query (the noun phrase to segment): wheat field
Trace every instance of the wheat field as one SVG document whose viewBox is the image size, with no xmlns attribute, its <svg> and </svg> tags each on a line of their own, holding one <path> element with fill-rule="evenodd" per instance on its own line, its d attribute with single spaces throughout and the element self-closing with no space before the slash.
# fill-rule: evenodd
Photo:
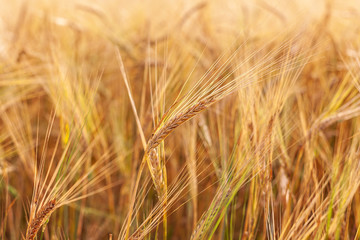
<svg viewBox="0 0 360 240">
<path fill-rule="evenodd" d="M 0 239 L 50 240 L 57 239 L 176 239 L 281 239 L 360 239 L 360 0 L 199 0 L 168 1 L 164 0 L 75 0 L 0 0 Z"/>
</svg>

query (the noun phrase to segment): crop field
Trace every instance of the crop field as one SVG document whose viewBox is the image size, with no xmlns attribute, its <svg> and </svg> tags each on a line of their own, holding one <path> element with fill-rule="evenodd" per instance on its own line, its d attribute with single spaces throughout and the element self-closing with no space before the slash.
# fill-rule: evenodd
<svg viewBox="0 0 360 240">
<path fill-rule="evenodd" d="M 171 240 L 230 239 L 309 240 L 360 239 L 360 0 L 113 0 L 0 0 L 0 239 L 17 240 L 96 239 L 115 240 L 166 239 Z"/>
</svg>

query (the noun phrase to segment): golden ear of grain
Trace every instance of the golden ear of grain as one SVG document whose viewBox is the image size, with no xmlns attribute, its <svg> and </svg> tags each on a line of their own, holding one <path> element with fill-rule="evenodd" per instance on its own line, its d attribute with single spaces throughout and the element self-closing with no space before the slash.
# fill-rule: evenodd
<svg viewBox="0 0 360 240">
<path fill-rule="evenodd" d="M 26 240 L 33 240 L 36 236 L 36 235 L 40 228 L 43 224 L 46 219 L 50 216 L 54 209 L 56 204 L 56 199 L 53 199 L 43 206 L 36 214 L 34 219 L 30 220 L 30 222 L 27 229 L 26 236 Z"/>
<path fill-rule="evenodd" d="M 223 189 L 222 188 L 222 193 L 217 195 L 214 199 L 214 203 L 207 211 L 202 217 L 193 232 L 190 239 L 192 240 L 199 239 L 203 239 L 207 231 L 209 226 L 213 223 L 215 218 L 224 207 L 229 199 L 231 195 L 233 190 L 229 185 L 227 190 Z"/>
<path fill-rule="evenodd" d="M 148 163 L 152 178 L 156 189 L 160 198 L 165 192 L 165 179 L 159 158 L 157 154 L 156 147 L 172 132 L 179 126 L 183 123 L 190 119 L 210 105 L 215 102 L 215 97 L 208 97 L 191 106 L 185 111 L 177 114 L 171 118 L 160 128 L 154 133 L 148 142 L 146 152 L 149 160 Z"/>
<path fill-rule="evenodd" d="M 190 107 L 185 111 L 177 114 L 169 120 L 166 124 L 156 131 L 148 142 L 148 147 L 147 145 L 148 152 L 152 149 L 156 147 L 172 132 L 179 126 L 183 123 L 190 119 L 210 105 L 215 102 L 215 100 L 212 96 L 211 98 L 206 98 L 200 101 L 194 105 Z"/>
</svg>

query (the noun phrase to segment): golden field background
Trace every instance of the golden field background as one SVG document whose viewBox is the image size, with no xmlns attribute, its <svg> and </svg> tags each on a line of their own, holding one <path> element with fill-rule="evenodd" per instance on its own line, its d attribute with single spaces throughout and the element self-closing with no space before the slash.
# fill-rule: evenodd
<svg viewBox="0 0 360 240">
<path fill-rule="evenodd" d="M 177 1 L 92 1 L 0 0 L 0 237 L 4 239 L 360 239 L 360 2 L 356 0 L 284 1 L 241 0 Z"/>
</svg>

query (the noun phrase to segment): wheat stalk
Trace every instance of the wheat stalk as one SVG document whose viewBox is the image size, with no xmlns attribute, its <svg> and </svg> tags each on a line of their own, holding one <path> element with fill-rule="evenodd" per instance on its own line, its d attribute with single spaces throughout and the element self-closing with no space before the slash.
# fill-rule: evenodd
<svg viewBox="0 0 360 240">
<path fill-rule="evenodd" d="M 165 198 L 164 204 L 164 208 L 166 208 L 167 202 L 167 194 L 166 173 L 166 169 L 164 164 L 162 165 L 158 156 L 157 152 L 157 148 L 162 141 L 172 132 L 179 126 L 183 123 L 190 119 L 210 105 L 215 102 L 215 97 L 208 97 L 195 104 L 190 107 L 185 111 L 176 114 L 172 117 L 164 124 L 164 117 L 156 129 L 155 132 L 149 140 L 146 149 L 147 162 L 154 185 L 160 199 Z M 166 211 L 164 214 L 164 228 L 166 228 Z M 165 229 L 164 234 L 164 238 L 166 239 L 167 232 Z"/>
</svg>

